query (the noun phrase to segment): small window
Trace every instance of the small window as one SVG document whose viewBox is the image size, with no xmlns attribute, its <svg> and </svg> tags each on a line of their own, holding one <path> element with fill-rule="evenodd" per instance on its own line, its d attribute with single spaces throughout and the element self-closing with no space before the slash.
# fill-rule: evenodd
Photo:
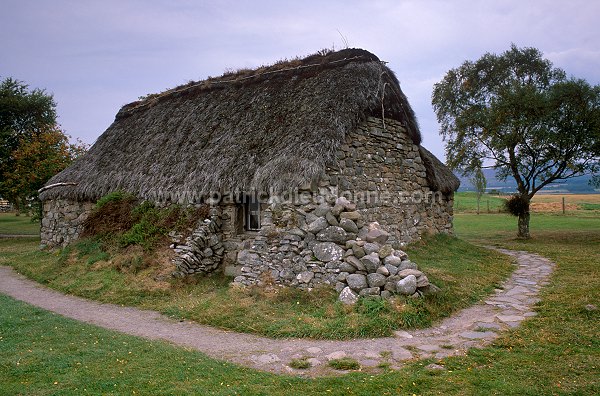
<svg viewBox="0 0 600 396">
<path fill-rule="evenodd" d="M 250 231 L 255 230 L 260 230 L 260 203 L 256 194 L 247 195 L 244 203 L 245 219 L 245 229 Z"/>
</svg>

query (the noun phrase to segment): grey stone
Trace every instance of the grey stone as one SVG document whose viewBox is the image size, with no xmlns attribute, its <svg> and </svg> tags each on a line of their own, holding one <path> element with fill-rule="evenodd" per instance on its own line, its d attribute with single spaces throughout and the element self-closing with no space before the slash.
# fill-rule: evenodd
<svg viewBox="0 0 600 396">
<path fill-rule="evenodd" d="M 424 296 L 436 294 L 442 291 L 441 290 L 441 289 L 435 285 L 430 283 L 430 284 L 424 287 L 420 287 L 419 290 Z"/>
<path fill-rule="evenodd" d="M 391 245 L 383 245 L 379 250 L 379 255 L 381 258 L 385 258 L 391 255 L 393 251 L 393 249 Z"/>
<path fill-rule="evenodd" d="M 375 242 L 381 244 L 385 244 L 389 238 L 390 234 L 383 230 L 375 228 L 371 230 L 367 233 L 366 238 L 365 238 L 367 242 Z"/>
<path fill-rule="evenodd" d="M 262 264 L 262 262 L 260 259 L 259 255 L 253 252 L 251 252 L 247 250 L 242 250 L 238 253 L 237 257 L 237 261 L 240 265 L 245 266 L 250 266 L 250 267 Z"/>
<path fill-rule="evenodd" d="M 352 211 L 350 212 L 344 212 L 340 213 L 340 218 L 344 218 L 356 221 L 357 219 L 358 221 L 361 217 L 361 214 L 357 211 Z"/>
<path fill-rule="evenodd" d="M 359 296 L 363 297 L 366 296 L 379 296 L 380 294 L 380 288 L 378 287 L 369 287 L 363 289 L 359 292 Z"/>
<path fill-rule="evenodd" d="M 391 275 L 392 276 L 397 274 L 398 270 L 398 268 L 394 266 L 389 264 L 385 264 L 385 267 L 388 271 L 389 275 Z"/>
<path fill-rule="evenodd" d="M 344 208 L 352 203 L 347 199 L 348 198 L 341 196 L 343 197 L 338 197 L 335 202 L 336 207 L 337 206 L 341 206 L 343 208 Z"/>
<path fill-rule="evenodd" d="M 356 272 L 357 268 L 353 265 L 347 262 L 343 262 L 339 267 L 340 271 L 345 272 L 352 273 Z M 345 258 L 348 259 L 348 257 Z"/>
<path fill-rule="evenodd" d="M 404 278 L 410 275 L 412 275 L 416 277 L 424 276 L 423 272 L 413 269 L 406 269 L 399 271 L 397 274 L 397 276 Z"/>
<path fill-rule="evenodd" d="M 390 275 L 390 273 L 386 266 L 381 266 L 377 269 L 377 273 L 382 275 L 386 277 Z"/>
<path fill-rule="evenodd" d="M 355 222 L 349 219 L 343 218 L 339 220 L 339 226 L 349 233 L 354 233 L 355 235 L 359 231 L 357 226 Z"/>
<path fill-rule="evenodd" d="M 369 287 L 374 288 L 379 288 L 384 286 L 386 282 L 386 276 L 383 275 L 379 273 L 369 273 L 367 276 L 367 281 L 369 285 Z"/>
<path fill-rule="evenodd" d="M 335 216 L 333 215 L 331 211 L 328 211 L 325 217 L 330 226 L 339 226 L 339 223 Z"/>
<path fill-rule="evenodd" d="M 344 251 L 341 247 L 336 244 L 331 242 L 316 243 L 312 250 L 316 258 L 321 261 L 326 262 L 342 259 Z"/>
<path fill-rule="evenodd" d="M 366 271 L 366 267 L 361 262 L 359 259 L 353 256 L 349 256 L 344 259 L 345 261 L 346 262 L 356 268 L 356 270 L 361 271 Z"/>
<path fill-rule="evenodd" d="M 316 236 L 317 240 L 322 241 L 334 242 L 339 243 L 344 243 L 348 239 L 346 231 L 340 227 L 336 226 L 330 226 L 319 232 Z"/>
<path fill-rule="evenodd" d="M 336 204 L 331 210 L 331 212 L 334 216 L 339 217 L 340 213 L 344 211 L 344 207 L 341 205 Z"/>
<path fill-rule="evenodd" d="M 286 268 L 280 271 L 280 278 L 286 280 L 292 280 L 296 277 L 295 276 L 294 272 L 289 269 Z"/>
<path fill-rule="evenodd" d="M 304 283 L 309 283 L 314 277 L 314 272 L 310 271 L 304 271 L 296 276 L 296 278 L 299 282 Z"/>
<path fill-rule="evenodd" d="M 357 293 L 347 286 L 340 293 L 338 299 L 343 303 L 349 305 L 355 304 L 358 300 L 359 297 Z"/>
<path fill-rule="evenodd" d="M 346 287 L 347 287 L 346 283 L 342 282 L 336 282 L 335 287 L 335 289 L 337 293 L 341 293 L 342 290 Z"/>
<path fill-rule="evenodd" d="M 383 290 L 382 292 L 381 290 L 381 297 L 385 299 L 388 299 L 392 297 L 393 296 L 392 292 L 391 292 L 387 290 Z"/>
<path fill-rule="evenodd" d="M 367 278 L 365 275 L 359 274 L 351 274 L 346 277 L 346 282 L 350 288 L 356 291 L 359 291 L 363 289 L 368 287 Z"/>
<path fill-rule="evenodd" d="M 376 272 L 380 265 L 380 260 L 377 254 L 376 253 L 372 253 L 365 256 L 361 259 L 360 258 L 361 263 L 366 267 L 367 272 L 371 273 Z"/>
<path fill-rule="evenodd" d="M 343 271 L 339 273 L 336 278 L 336 281 L 343 282 L 345 282 L 347 277 L 350 273 L 348 272 Z"/>
<path fill-rule="evenodd" d="M 402 259 L 403 260 L 408 259 L 408 256 L 404 251 L 397 249 L 395 251 L 394 249 L 393 255 Z"/>
<path fill-rule="evenodd" d="M 308 224 L 307 231 L 311 233 L 315 234 L 321 231 L 326 228 L 329 224 L 327 220 L 323 217 L 319 217 L 314 221 Z"/>
<path fill-rule="evenodd" d="M 427 277 L 427 276 L 424 275 L 417 278 L 417 286 L 418 288 L 422 288 L 428 286 L 430 283 Z"/>
<path fill-rule="evenodd" d="M 366 254 L 376 253 L 379 251 L 380 247 L 380 245 L 376 243 L 365 243 L 363 247 L 364 250 Z"/>
<path fill-rule="evenodd" d="M 330 207 L 328 204 L 324 203 L 315 208 L 315 209 L 313 212 L 313 214 L 319 217 L 324 217 L 329 210 L 330 212 Z"/>
<path fill-rule="evenodd" d="M 398 268 L 400 271 L 408 269 L 417 269 L 417 265 L 409 260 L 402 260 L 402 261 L 398 267 Z"/>
<path fill-rule="evenodd" d="M 393 255 L 388 255 L 390 256 L 386 256 L 383 261 L 385 265 L 389 265 L 397 267 L 401 264 L 402 260 L 398 257 Z"/>
<path fill-rule="evenodd" d="M 366 253 L 363 247 L 362 247 L 357 244 L 356 244 L 352 246 L 352 250 L 353 250 L 355 256 L 360 259 L 366 255 Z"/>
<path fill-rule="evenodd" d="M 403 295 L 410 295 L 414 294 L 417 288 L 417 281 L 415 275 L 409 275 L 396 283 L 396 292 Z"/>
</svg>

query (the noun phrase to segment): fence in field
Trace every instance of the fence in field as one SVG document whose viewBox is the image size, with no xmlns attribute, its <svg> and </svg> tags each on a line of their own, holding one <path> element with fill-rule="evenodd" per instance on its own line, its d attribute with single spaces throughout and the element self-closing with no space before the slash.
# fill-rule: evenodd
<svg viewBox="0 0 600 396">
<path fill-rule="evenodd" d="M 600 194 L 591 194 L 571 195 L 563 196 L 551 194 L 538 194 L 532 200 L 530 210 L 535 213 L 572 214 L 576 213 L 580 214 L 593 216 L 600 215 Z M 481 197 L 478 205 L 475 194 L 463 193 L 456 193 L 454 203 L 454 210 L 458 213 L 464 212 L 475 213 L 500 213 L 505 212 L 504 203 L 508 197 L 495 195 L 485 194 Z"/>
</svg>

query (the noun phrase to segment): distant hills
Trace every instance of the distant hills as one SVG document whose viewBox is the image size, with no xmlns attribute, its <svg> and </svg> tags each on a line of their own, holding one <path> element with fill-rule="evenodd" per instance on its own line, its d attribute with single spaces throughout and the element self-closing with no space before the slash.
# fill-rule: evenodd
<svg viewBox="0 0 600 396">
<path fill-rule="evenodd" d="M 589 183 L 591 176 L 587 175 L 549 184 L 538 193 L 555 194 L 589 194 L 600 193 L 600 189 L 592 187 Z M 495 171 L 492 169 L 484 169 L 484 174 L 487 180 L 487 191 L 496 190 L 502 193 L 509 194 L 516 192 L 516 182 L 512 177 L 504 181 L 498 180 L 495 176 Z M 469 182 L 468 177 L 460 177 L 461 185 L 458 191 L 462 192 L 467 191 L 474 191 L 473 185 Z"/>
</svg>

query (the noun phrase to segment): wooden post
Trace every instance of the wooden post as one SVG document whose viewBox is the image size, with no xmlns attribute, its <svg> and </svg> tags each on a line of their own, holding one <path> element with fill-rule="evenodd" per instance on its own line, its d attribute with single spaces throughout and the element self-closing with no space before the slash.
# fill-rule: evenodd
<svg viewBox="0 0 600 396">
<path fill-rule="evenodd" d="M 562 210 L 563 216 L 566 212 L 566 209 L 565 198 L 563 195 L 562 200 Z"/>
<path fill-rule="evenodd" d="M 490 213 L 489 198 L 487 201 L 487 213 Z"/>
</svg>

